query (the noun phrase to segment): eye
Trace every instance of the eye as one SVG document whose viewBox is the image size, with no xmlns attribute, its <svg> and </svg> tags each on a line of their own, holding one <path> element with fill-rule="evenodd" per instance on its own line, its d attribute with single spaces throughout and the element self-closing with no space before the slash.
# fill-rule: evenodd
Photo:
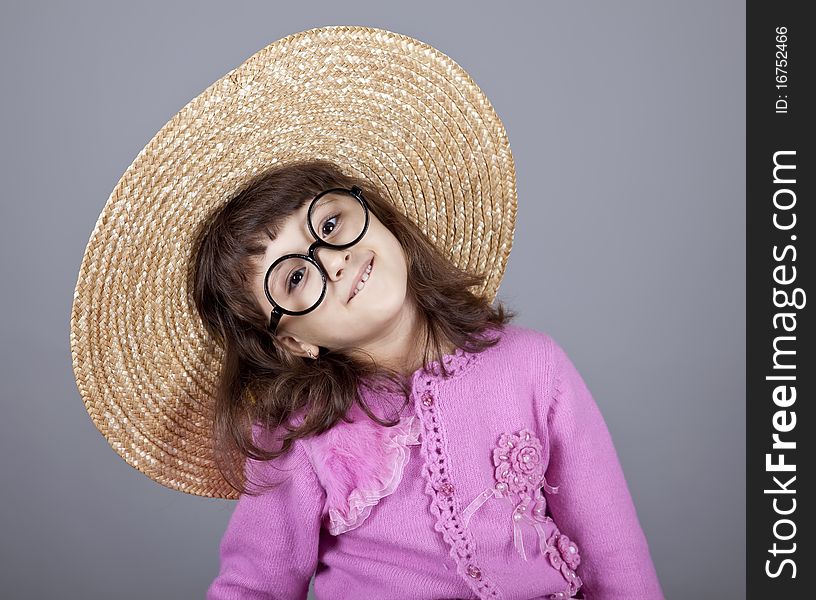
<svg viewBox="0 0 816 600">
<path fill-rule="evenodd" d="M 292 272 L 288 280 L 287 292 L 290 293 L 294 290 L 303 279 L 306 268 L 304 267 Z"/>
<path fill-rule="evenodd" d="M 333 233 L 337 226 L 336 220 L 341 216 L 337 214 L 329 218 L 324 221 L 321 230 L 321 235 L 325 238 L 329 236 Z"/>
</svg>

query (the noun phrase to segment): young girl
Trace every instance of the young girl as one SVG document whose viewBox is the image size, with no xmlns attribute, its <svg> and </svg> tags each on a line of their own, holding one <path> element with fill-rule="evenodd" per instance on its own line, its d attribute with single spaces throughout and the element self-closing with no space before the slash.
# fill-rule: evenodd
<svg viewBox="0 0 816 600">
<path fill-rule="evenodd" d="M 349 179 L 327 162 L 315 161 L 274 169 L 256 180 L 221 211 L 203 242 L 197 259 L 196 304 L 206 324 L 228 343 L 230 361 L 218 395 L 216 422 L 223 456 L 237 449 L 249 457 L 246 488 L 234 477 L 242 493 L 221 544 L 221 571 L 208 590 L 209 600 L 243 598 L 304 598 L 312 575 L 317 598 L 528 598 L 654 599 L 663 597 L 615 450 L 599 410 L 563 349 L 549 335 L 509 324 L 512 315 L 467 291 L 481 279 L 456 269 L 415 226 L 365 181 Z M 279 259 L 313 248 L 315 264 L 301 256 Z M 253 423 L 252 436 L 240 434 L 244 417 Z M 233 389 L 246 388 L 246 401 L 237 403 Z M 275 307 L 283 306 L 306 314 L 276 314 Z M 236 324 L 248 321 L 255 325 L 250 334 Z M 377 378 L 379 368 L 393 379 Z"/>
<path fill-rule="evenodd" d="M 464 69 L 433 47 L 408 36 L 370 27 L 330 26 L 293 34 L 269 45 L 207 88 L 167 122 L 127 169 L 105 205 L 86 249 L 74 296 L 70 344 L 78 389 L 95 424 L 125 461 L 167 487 L 198 495 L 239 499 L 220 546 L 221 568 L 206 593 L 210 600 L 305 598 L 312 576 L 317 599 L 562 598 L 653 600 L 663 597 L 612 440 L 591 394 L 563 349 L 549 335 L 511 324 L 512 314 L 492 304 L 512 243 L 516 207 L 515 170 L 505 130 L 487 98 Z"/>
</svg>

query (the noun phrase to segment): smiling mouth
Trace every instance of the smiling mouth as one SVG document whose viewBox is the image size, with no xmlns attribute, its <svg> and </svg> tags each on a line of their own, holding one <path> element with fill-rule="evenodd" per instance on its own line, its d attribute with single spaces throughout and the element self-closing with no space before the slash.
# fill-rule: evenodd
<svg viewBox="0 0 816 600">
<path fill-rule="evenodd" d="M 363 281 L 362 276 L 361 278 L 357 283 L 352 291 L 352 294 L 349 298 L 348 302 L 351 302 L 362 289 L 367 285 L 367 281 Z M 373 268 L 374 256 L 371 260 L 367 265 L 366 269 L 370 268 L 370 270 L 363 270 L 363 276 L 366 276 L 366 279 L 370 279 L 370 277 L 373 272 Z M 362 282 L 363 284 L 363 288 L 357 288 L 357 285 Z"/>
</svg>

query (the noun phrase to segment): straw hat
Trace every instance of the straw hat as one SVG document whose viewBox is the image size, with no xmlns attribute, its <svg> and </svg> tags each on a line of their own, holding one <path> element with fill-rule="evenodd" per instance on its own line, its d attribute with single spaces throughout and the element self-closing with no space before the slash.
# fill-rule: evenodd
<svg viewBox="0 0 816 600">
<path fill-rule="evenodd" d="M 238 496 L 217 471 L 211 446 L 214 390 L 224 352 L 206 332 L 192 300 L 194 237 L 198 224 L 225 204 L 253 176 L 272 165 L 308 158 L 331 159 L 347 174 L 372 181 L 461 268 L 490 272 L 481 294 L 493 301 L 513 242 L 517 203 L 515 169 L 504 126 L 485 95 L 457 63 L 428 44 L 404 35 L 370 27 L 332 26 L 302 31 L 273 42 L 213 83 L 172 117 L 137 155 L 109 196 L 87 244 L 73 298 L 70 336 L 73 367 L 79 391 L 95 425 L 128 464 L 169 488 L 203 496 L 229 498 Z"/>
</svg>

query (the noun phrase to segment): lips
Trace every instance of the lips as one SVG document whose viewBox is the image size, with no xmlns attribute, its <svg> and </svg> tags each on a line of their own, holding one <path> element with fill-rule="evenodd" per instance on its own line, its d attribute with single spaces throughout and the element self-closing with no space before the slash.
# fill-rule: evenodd
<svg viewBox="0 0 816 600">
<path fill-rule="evenodd" d="M 351 300 L 355 290 L 356 290 L 357 286 L 362 279 L 363 274 L 364 275 L 369 264 L 373 264 L 374 257 L 373 256 L 362 265 L 356 277 L 353 281 L 350 289 L 348 298 L 347 303 Z M 372 271 L 373 273 L 373 266 Z"/>
</svg>

